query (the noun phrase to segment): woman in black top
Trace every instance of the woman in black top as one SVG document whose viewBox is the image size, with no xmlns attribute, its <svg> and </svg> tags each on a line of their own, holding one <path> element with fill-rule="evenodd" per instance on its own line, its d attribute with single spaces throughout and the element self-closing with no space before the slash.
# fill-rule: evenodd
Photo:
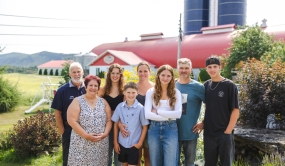
<svg viewBox="0 0 285 166">
<path fill-rule="evenodd" d="M 119 103 L 123 102 L 124 98 L 123 92 L 124 80 L 123 71 L 122 67 L 119 64 L 115 63 L 109 67 L 106 79 L 106 82 L 104 87 L 100 88 L 98 95 L 102 97 L 107 101 L 111 108 L 112 112 L 113 115 L 114 111 Z M 118 154 L 114 152 L 113 135 L 113 126 L 112 129 L 109 134 L 109 161 L 108 166 L 112 166 L 112 158 L 113 152 L 114 154 L 114 166 L 118 166 L 122 164 L 118 161 Z"/>
<path fill-rule="evenodd" d="M 151 71 L 150 67 L 148 63 L 143 61 L 144 62 L 140 62 L 137 66 L 137 72 L 139 79 L 137 83 L 138 87 L 138 92 L 137 99 L 143 106 L 145 103 L 145 97 L 147 90 L 153 87 L 154 87 L 154 83 L 149 80 L 150 78 Z M 150 166 L 150 161 L 148 145 L 146 140 L 147 136 L 146 136 L 142 147 L 139 152 L 139 166 L 141 166 L 141 159 L 143 155 L 144 157 L 144 165 L 146 166 Z M 128 134 L 124 127 L 125 127 L 123 124 L 121 125 L 119 125 L 121 131 L 124 136 L 124 134 L 126 135 Z"/>
</svg>

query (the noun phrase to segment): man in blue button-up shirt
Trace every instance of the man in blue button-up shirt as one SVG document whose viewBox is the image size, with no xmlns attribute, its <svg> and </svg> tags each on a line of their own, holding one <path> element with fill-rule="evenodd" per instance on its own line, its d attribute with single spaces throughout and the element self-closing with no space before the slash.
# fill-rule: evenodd
<svg viewBox="0 0 285 166">
<path fill-rule="evenodd" d="M 124 87 L 124 93 L 126 100 L 118 105 L 112 117 L 112 121 L 116 122 L 115 123 L 114 128 L 114 147 L 115 151 L 119 154 L 118 158 L 120 162 L 129 164 L 130 165 L 138 165 L 139 149 L 142 145 L 147 131 L 147 126 L 149 122 L 145 117 L 144 108 L 136 99 L 138 89 L 137 84 L 133 82 L 128 82 Z M 128 137 L 123 137 L 121 133 L 118 132 L 118 123 L 119 121 L 127 125 L 127 129 L 130 133 Z"/>
</svg>

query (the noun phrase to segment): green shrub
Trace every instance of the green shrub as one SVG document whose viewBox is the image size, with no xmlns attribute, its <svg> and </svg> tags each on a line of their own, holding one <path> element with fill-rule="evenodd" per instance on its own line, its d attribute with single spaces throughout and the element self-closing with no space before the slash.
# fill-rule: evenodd
<svg viewBox="0 0 285 166">
<path fill-rule="evenodd" d="M 42 75 L 42 69 L 39 70 L 39 75 Z"/>
<path fill-rule="evenodd" d="M 206 81 L 206 80 L 210 79 L 210 77 L 206 70 L 207 69 L 202 68 L 201 70 L 200 68 L 199 79 L 198 80 L 202 82 Z"/>
<path fill-rule="evenodd" d="M 14 132 L 12 130 L 8 130 L 8 131 L 1 132 L 0 130 L 0 150 L 7 150 L 12 148 L 11 134 Z"/>
<path fill-rule="evenodd" d="M 37 114 L 24 119 L 25 120 L 19 120 L 17 124 L 15 125 L 13 130 L 16 132 L 11 135 L 11 138 L 12 142 L 16 153 L 20 156 L 36 156 L 46 151 L 49 152 L 53 152 L 54 148 L 59 146 L 61 141 L 61 137 L 56 127 L 55 119 L 53 114 L 48 114 L 38 111 L 38 113 Z"/>
<path fill-rule="evenodd" d="M 284 166 L 284 160 L 285 156 L 284 158 L 285 153 L 284 152 L 283 157 L 281 154 L 277 154 L 265 155 L 263 158 L 262 162 L 263 164 L 261 165 L 266 166 Z"/>
<path fill-rule="evenodd" d="M 105 72 L 103 71 L 99 71 L 97 76 L 100 78 L 105 78 Z"/>
<path fill-rule="evenodd" d="M 56 69 L 55 74 L 55 76 L 58 76 L 59 75 L 58 70 L 59 69 Z"/>
<path fill-rule="evenodd" d="M 244 64 L 241 71 L 238 74 L 237 79 L 240 85 L 239 102 L 240 100 L 240 121 L 244 124 L 253 127 L 265 127 L 267 122 L 266 119 L 269 114 L 275 114 L 281 117 L 285 116 L 285 100 L 284 96 L 285 92 L 285 63 L 283 63 L 278 60 L 271 65 L 264 62 L 253 59 Z"/>
<path fill-rule="evenodd" d="M 53 69 L 51 69 L 49 75 L 53 76 Z"/>
<path fill-rule="evenodd" d="M 47 75 L 47 69 L 44 70 L 44 75 Z"/>
<path fill-rule="evenodd" d="M 20 93 L 18 89 L 17 88 L 17 84 L 13 85 L 12 83 L 5 79 L 0 75 L 0 109 L 0 113 L 5 112 L 9 112 L 13 110 L 19 103 L 20 99 Z"/>
</svg>

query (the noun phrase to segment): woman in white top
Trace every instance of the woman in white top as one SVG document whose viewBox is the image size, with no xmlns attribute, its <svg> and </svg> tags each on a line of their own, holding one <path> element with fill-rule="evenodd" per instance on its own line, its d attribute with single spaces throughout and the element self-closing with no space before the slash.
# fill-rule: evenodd
<svg viewBox="0 0 285 166">
<path fill-rule="evenodd" d="M 148 142 L 150 154 L 150 159 L 151 165 L 156 166 L 176 166 L 178 163 L 178 131 L 177 127 L 176 120 L 181 117 L 182 110 L 182 106 L 181 95 L 180 91 L 175 88 L 174 73 L 173 68 L 168 65 L 162 65 L 157 71 L 155 82 L 155 86 L 147 91 L 146 95 L 145 108 L 145 114 L 146 118 L 150 120 L 150 125 L 148 131 Z"/>
</svg>

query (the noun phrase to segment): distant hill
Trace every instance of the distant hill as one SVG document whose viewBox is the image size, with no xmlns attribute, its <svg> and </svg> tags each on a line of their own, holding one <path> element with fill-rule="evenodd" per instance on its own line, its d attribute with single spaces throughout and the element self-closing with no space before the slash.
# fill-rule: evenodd
<svg viewBox="0 0 285 166">
<path fill-rule="evenodd" d="M 11 66 L 24 67 L 37 66 L 41 64 L 45 63 L 51 60 L 64 60 L 71 59 L 72 61 L 74 54 L 70 54 L 56 53 L 44 51 L 42 52 L 37 53 L 33 54 L 29 54 L 19 53 L 16 52 L 4 54 L 0 54 L 0 66 L 5 66 L 3 65 Z"/>
</svg>

